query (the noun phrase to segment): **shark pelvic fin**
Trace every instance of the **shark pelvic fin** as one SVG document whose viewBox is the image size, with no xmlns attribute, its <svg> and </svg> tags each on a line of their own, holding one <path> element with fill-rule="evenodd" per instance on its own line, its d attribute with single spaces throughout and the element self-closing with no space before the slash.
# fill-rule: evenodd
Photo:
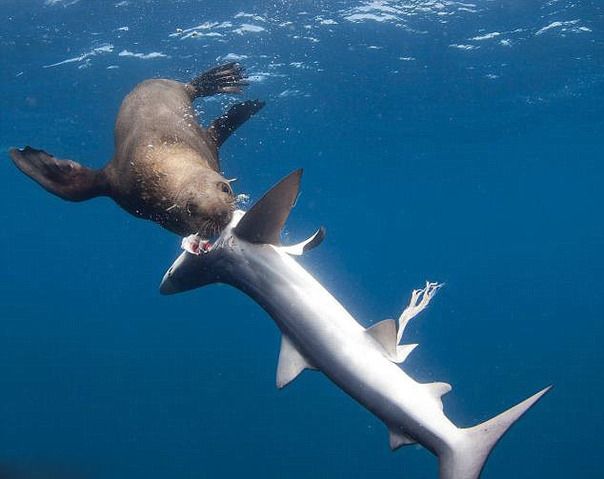
<svg viewBox="0 0 604 479">
<path fill-rule="evenodd" d="M 394 360 L 397 356 L 397 327 L 396 322 L 392 319 L 386 319 L 370 326 L 366 331 L 367 333 L 381 345 L 389 359 Z"/>
<path fill-rule="evenodd" d="M 302 168 L 290 174 L 274 186 L 259 200 L 253 206 L 242 218 L 234 230 L 235 235 L 241 239 L 253 243 L 271 244 L 276 246 L 280 246 L 280 234 L 298 195 L 302 172 Z"/>
<path fill-rule="evenodd" d="M 291 341 L 286 335 L 282 335 L 281 346 L 277 371 L 276 385 L 280 389 L 284 387 L 296 378 L 300 373 L 306 369 L 315 369 L 294 346 Z"/>
<path fill-rule="evenodd" d="M 396 450 L 403 446 L 409 445 L 416 444 L 415 440 L 401 432 L 393 429 L 389 429 L 389 444 L 392 451 Z"/>
<path fill-rule="evenodd" d="M 391 319 L 387 319 L 373 325 L 365 331 L 381 345 L 384 350 L 386 357 L 392 361 L 399 364 L 404 362 L 408 356 L 418 345 L 416 344 L 398 345 L 397 340 L 397 324 L 395 320 Z"/>
<path fill-rule="evenodd" d="M 280 247 L 280 250 L 288 254 L 300 256 L 306 252 L 320 245 L 324 239 L 326 234 L 325 228 L 322 225 L 312 236 L 305 240 L 299 243 L 293 245 Z"/>
<path fill-rule="evenodd" d="M 413 344 L 409 344 L 401 345 L 397 346 L 397 350 L 396 361 L 393 361 L 399 364 L 404 362 L 412 351 L 419 345 L 415 343 Z"/>
<path fill-rule="evenodd" d="M 434 398 L 438 403 L 441 410 L 443 409 L 442 396 L 443 396 L 452 390 L 452 386 L 450 384 L 442 382 L 435 382 L 431 383 L 423 384 L 427 387 L 429 392 Z"/>
</svg>

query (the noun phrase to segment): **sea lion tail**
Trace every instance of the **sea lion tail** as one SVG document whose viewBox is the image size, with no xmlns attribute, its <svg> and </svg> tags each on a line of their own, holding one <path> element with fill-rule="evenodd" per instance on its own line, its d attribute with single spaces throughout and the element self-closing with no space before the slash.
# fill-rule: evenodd
<svg viewBox="0 0 604 479">
<path fill-rule="evenodd" d="M 248 85 L 243 66 L 235 62 L 220 65 L 206 71 L 195 78 L 189 84 L 193 91 L 193 98 L 211 96 L 218 93 L 240 93 L 243 87 Z"/>
<path fill-rule="evenodd" d="M 83 201 L 95 197 L 109 194 L 109 185 L 104 171 L 89 169 L 71 160 L 58 159 L 44 151 L 35 149 L 28 146 L 23 149 L 11 149 L 9 153 L 13 162 L 20 170 L 38 183 L 46 190 L 66 200 L 73 201 Z"/>
</svg>

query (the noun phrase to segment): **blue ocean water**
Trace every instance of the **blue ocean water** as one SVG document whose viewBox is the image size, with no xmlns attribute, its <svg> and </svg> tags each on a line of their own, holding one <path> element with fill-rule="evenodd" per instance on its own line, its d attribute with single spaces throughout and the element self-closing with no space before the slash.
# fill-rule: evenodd
<svg viewBox="0 0 604 479">
<path fill-rule="evenodd" d="M 234 59 L 246 66 L 252 82 L 242 97 L 264 99 L 268 105 L 226 142 L 221 151 L 223 169 L 253 201 L 282 176 L 299 167 L 305 168 L 302 194 L 287 225 L 286 238 L 299 240 L 321 223 L 328 227 L 327 241 L 301 261 L 365 326 L 400 313 L 412 290 L 431 280 L 446 283 L 426 312 L 410 324 L 409 339 L 420 344 L 405 367 L 417 380 L 450 382 L 454 389 L 444 399 L 446 413 L 459 425 L 473 425 L 493 416 L 550 383 L 556 388 L 504 437 L 487 463 L 484 478 L 601 478 L 604 311 L 603 194 L 604 41 L 602 4 L 594 1 L 436 0 L 298 1 L 169 1 L 3 0 L 0 5 L 1 151 L 28 144 L 98 168 L 112 157 L 113 123 L 121 100 L 136 83 L 148 78 L 189 79 L 210 66 Z M 437 477 L 437 460 L 418 445 L 390 453 L 385 426 L 318 373 L 306 373 L 281 392 L 273 385 L 280 335 L 264 311 L 233 288 L 217 286 L 165 298 L 157 293 L 161 276 L 179 253 L 180 239 L 151 223 L 131 217 L 106 198 L 72 205 L 50 195 L 17 171 L 6 156 L 0 167 L 2 201 L 0 239 L 4 278 L 0 295 L 0 464 L 44 468 L 60 465 L 89 478 L 221 477 L 318 478 Z M 205 125 L 237 98 L 216 97 L 197 104 Z"/>
</svg>

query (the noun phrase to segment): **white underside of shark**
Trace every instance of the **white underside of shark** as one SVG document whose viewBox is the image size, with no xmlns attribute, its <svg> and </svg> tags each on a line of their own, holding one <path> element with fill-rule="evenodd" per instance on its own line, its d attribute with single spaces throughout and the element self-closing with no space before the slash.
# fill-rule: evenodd
<svg viewBox="0 0 604 479">
<path fill-rule="evenodd" d="M 400 367 L 416 344 L 401 344 L 406 323 L 426 307 L 441 285 L 428 282 L 424 288 L 413 292 L 410 302 L 397 321 L 385 320 L 367 328 L 358 323 L 342 305 L 291 256 L 300 254 L 322 242 L 325 231 L 321 229 L 305 242 L 291 246 L 281 246 L 279 239 L 281 229 L 297 196 L 301 174 L 299 170 L 282 180 L 246 213 L 236 210 L 233 219 L 214 244 L 194 249 L 196 254 L 184 251 L 165 275 L 161 287 L 163 293 L 170 294 L 218 282 L 229 284 L 246 293 L 267 311 L 283 334 L 277 372 L 277 387 L 284 387 L 306 369 L 317 369 L 381 420 L 389 430 L 391 448 L 396 449 L 404 445 L 419 443 L 440 458 L 440 479 L 474 479 L 479 477 L 490 451 L 511 425 L 548 391 L 548 387 L 489 421 L 470 428 L 459 428 L 448 419 L 444 412 L 441 397 L 451 390 L 451 386 L 441 382 L 422 384 L 417 382 Z"/>
</svg>

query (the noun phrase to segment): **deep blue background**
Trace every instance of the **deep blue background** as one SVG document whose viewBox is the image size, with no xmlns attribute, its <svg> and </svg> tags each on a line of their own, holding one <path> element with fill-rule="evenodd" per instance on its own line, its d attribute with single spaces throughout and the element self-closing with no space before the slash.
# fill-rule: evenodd
<svg viewBox="0 0 604 479">
<path fill-rule="evenodd" d="M 400 313 L 411 290 L 428 279 L 447 282 L 429 310 L 411 324 L 407 341 L 421 343 L 405 367 L 417 379 L 449 381 L 455 389 L 444 399 L 447 413 L 459 425 L 471 425 L 490 417 L 552 382 L 556 388 L 498 444 L 485 470 L 484 478 L 601 478 L 604 311 L 603 199 L 604 24 L 599 1 L 560 1 L 392 2 L 311 2 L 137 1 L 121 2 L 4 0 L 0 5 L 1 150 L 27 144 L 98 167 L 112 156 L 112 127 L 121 99 L 137 82 L 153 76 L 187 80 L 231 52 L 240 56 L 255 80 L 243 96 L 267 100 L 267 107 L 222 147 L 222 165 L 228 177 L 238 177 L 237 189 L 256 198 L 280 177 L 298 167 L 305 167 L 303 192 L 285 233 L 298 240 L 320 223 L 328 226 L 328 240 L 302 261 L 365 326 Z M 62 464 L 97 478 L 223 477 L 316 478 L 437 477 L 437 461 L 418 446 L 390 454 L 385 427 L 320 375 L 308 372 L 282 392 L 273 386 L 280 337 L 265 313 L 239 292 L 220 285 L 178 296 L 161 297 L 157 288 L 163 273 L 179 252 L 179 239 L 153 224 L 130 217 L 106 198 L 72 205 L 50 195 L 19 173 L 6 157 L 0 164 L 0 246 L 3 274 L 0 302 L 0 463 L 44 466 Z M 176 30 L 224 20 L 233 24 L 199 31 L 224 35 L 181 39 Z M 235 99 L 223 98 L 198 105 L 206 122 Z M 52 67 L 46 67 L 108 44 L 114 50 Z M 117 54 L 122 51 L 168 55 L 147 60 Z M 264 31 L 235 33 L 243 23 L 261 26 Z M 262 20 L 235 15 L 239 12 L 261 15 Z"/>
</svg>

